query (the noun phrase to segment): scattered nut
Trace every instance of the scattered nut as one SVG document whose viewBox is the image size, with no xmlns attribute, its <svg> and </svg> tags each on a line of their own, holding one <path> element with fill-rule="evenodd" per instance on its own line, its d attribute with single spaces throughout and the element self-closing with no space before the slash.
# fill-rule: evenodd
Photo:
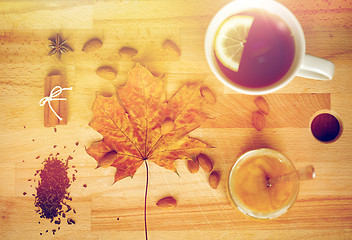
<svg viewBox="0 0 352 240">
<path fill-rule="evenodd" d="M 177 205 L 177 201 L 172 197 L 166 197 L 164 198 L 159 200 L 156 204 L 158 207 L 167 209 L 171 209 L 176 207 Z"/>
<path fill-rule="evenodd" d="M 254 128 L 258 131 L 262 131 L 260 130 L 264 129 L 265 125 L 265 118 L 264 114 L 260 111 L 256 111 L 252 113 L 252 124 Z"/>
<path fill-rule="evenodd" d="M 174 121 L 172 119 L 168 118 L 167 117 L 161 125 L 160 130 L 162 135 L 168 134 L 169 133 L 174 129 L 175 125 Z"/>
<path fill-rule="evenodd" d="M 109 80 L 114 80 L 116 78 L 117 74 L 117 73 L 112 67 L 106 66 L 102 66 L 104 67 L 101 67 L 96 70 L 96 74 L 102 78 Z"/>
<path fill-rule="evenodd" d="M 136 55 L 139 52 L 135 49 L 130 47 L 122 47 L 119 51 L 119 55 L 122 56 L 132 57 Z"/>
<path fill-rule="evenodd" d="M 98 162 L 98 164 L 97 168 L 101 167 L 106 168 L 112 165 L 116 159 L 117 157 L 117 153 L 116 151 L 112 151 L 108 153 Z"/>
<path fill-rule="evenodd" d="M 209 185 L 212 187 L 210 188 L 216 189 L 218 187 L 220 179 L 220 174 L 216 171 L 214 171 L 210 174 L 209 179 Z"/>
<path fill-rule="evenodd" d="M 200 90 L 202 97 L 204 97 L 204 98 L 207 103 L 214 104 L 216 103 L 216 98 L 213 92 L 207 87 L 201 87 Z"/>
<path fill-rule="evenodd" d="M 269 106 L 267 102 L 264 97 L 260 96 L 259 96 L 255 98 L 254 102 L 258 109 L 258 110 L 267 115 L 269 114 Z"/>
<path fill-rule="evenodd" d="M 167 39 L 167 41 L 166 39 L 162 45 L 163 49 L 167 51 L 177 55 L 178 56 L 182 55 L 181 54 L 181 51 L 179 47 L 178 47 L 176 43 L 169 39 Z"/>
<path fill-rule="evenodd" d="M 209 157 L 206 155 L 202 153 L 200 153 L 197 157 L 198 162 L 199 164 L 205 172 L 211 172 L 213 168 L 213 164 Z"/>
<path fill-rule="evenodd" d="M 199 170 L 199 164 L 197 159 L 193 159 L 195 160 L 188 160 L 187 163 L 187 167 L 190 173 L 197 173 Z"/>
<path fill-rule="evenodd" d="M 165 75 L 165 73 L 155 72 L 151 72 L 151 74 L 155 77 L 159 78 L 163 78 Z"/>
<path fill-rule="evenodd" d="M 92 39 L 86 42 L 83 47 L 82 50 L 83 51 L 89 53 L 87 52 L 92 52 L 97 50 L 97 49 L 101 48 L 103 44 L 101 40 L 97 38 L 93 38 L 95 39 Z"/>
</svg>

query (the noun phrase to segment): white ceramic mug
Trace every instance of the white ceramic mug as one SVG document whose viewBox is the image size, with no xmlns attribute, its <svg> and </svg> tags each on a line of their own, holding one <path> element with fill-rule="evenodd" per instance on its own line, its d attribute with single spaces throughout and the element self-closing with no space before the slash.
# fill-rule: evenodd
<svg viewBox="0 0 352 240">
<path fill-rule="evenodd" d="M 205 53 L 208 64 L 211 70 L 218 79 L 224 84 L 234 90 L 241 93 L 253 95 L 261 95 L 273 92 L 285 86 L 296 76 L 319 80 L 331 80 L 334 73 L 334 64 L 328 60 L 305 54 L 305 37 L 301 25 L 291 11 L 279 3 L 272 0 L 236 0 L 229 3 L 217 12 L 209 24 L 205 37 Z M 226 77 L 220 69 L 217 63 L 214 51 L 214 40 L 217 30 L 223 21 L 233 15 L 247 10 L 251 10 L 256 9 L 263 10 L 279 17 L 285 22 L 290 29 L 294 40 L 295 52 L 293 62 L 287 73 L 278 81 L 271 85 L 259 88 L 249 88 L 235 83 Z"/>
</svg>

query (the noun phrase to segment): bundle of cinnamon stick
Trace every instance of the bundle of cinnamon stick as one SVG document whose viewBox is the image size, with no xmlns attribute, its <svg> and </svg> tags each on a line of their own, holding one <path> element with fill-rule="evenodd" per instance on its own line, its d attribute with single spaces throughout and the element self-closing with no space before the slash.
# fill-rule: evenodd
<svg viewBox="0 0 352 240">
<path fill-rule="evenodd" d="M 53 110 L 50 109 L 49 102 L 48 103 L 44 105 L 44 126 L 48 127 L 52 127 L 58 125 L 66 125 L 67 123 L 67 100 L 52 100 L 54 101 L 50 101 L 51 106 Z M 44 93 L 44 97 L 49 97 L 53 88 L 57 86 L 58 86 L 62 87 L 63 81 L 63 79 L 61 75 L 50 75 L 45 78 Z M 66 98 L 66 91 L 62 91 L 61 94 L 56 98 Z M 62 120 L 59 119 L 53 111 L 55 111 L 62 119 Z"/>
</svg>

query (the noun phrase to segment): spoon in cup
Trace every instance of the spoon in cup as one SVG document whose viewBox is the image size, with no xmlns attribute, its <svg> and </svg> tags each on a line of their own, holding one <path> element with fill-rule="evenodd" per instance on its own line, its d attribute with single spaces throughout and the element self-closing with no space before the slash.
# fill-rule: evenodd
<svg viewBox="0 0 352 240">
<path fill-rule="evenodd" d="M 272 185 L 277 183 L 279 182 L 292 181 L 297 179 L 298 177 L 298 180 L 303 180 L 314 179 L 315 177 L 315 171 L 313 166 L 311 165 L 308 166 L 294 171 L 293 171 L 283 175 L 278 176 L 271 178 L 267 178 L 267 187 L 271 187 Z"/>
</svg>

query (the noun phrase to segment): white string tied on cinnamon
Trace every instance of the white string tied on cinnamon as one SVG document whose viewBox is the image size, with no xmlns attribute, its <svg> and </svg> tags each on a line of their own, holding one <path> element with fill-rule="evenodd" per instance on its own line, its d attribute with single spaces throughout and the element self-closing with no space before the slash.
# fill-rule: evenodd
<svg viewBox="0 0 352 240">
<path fill-rule="evenodd" d="M 39 101 L 39 105 L 44 107 L 45 103 L 48 103 L 49 107 L 54 114 L 55 114 L 57 118 L 61 121 L 62 119 L 55 111 L 52 107 L 51 105 L 51 101 L 58 100 L 68 100 L 65 98 L 56 98 L 63 92 L 61 91 L 68 90 L 72 90 L 72 87 L 68 88 L 61 88 L 61 86 L 55 86 L 51 91 L 49 96 L 45 97 L 44 97 Z"/>
</svg>

